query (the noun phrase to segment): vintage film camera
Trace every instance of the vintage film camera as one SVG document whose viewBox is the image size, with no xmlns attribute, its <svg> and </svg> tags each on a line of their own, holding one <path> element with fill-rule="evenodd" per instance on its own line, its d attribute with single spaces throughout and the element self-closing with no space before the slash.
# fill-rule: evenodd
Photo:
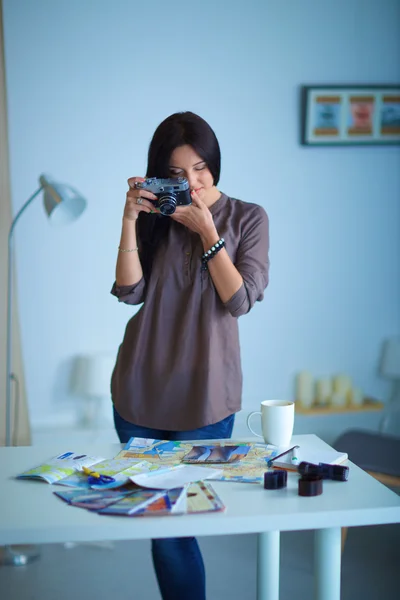
<svg viewBox="0 0 400 600">
<path fill-rule="evenodd" d="M 167 178 L 163 179 L 155 178 L 149 178 L 142 182 L 136 182 L 135 187 L 139 189 L 147 190 L 156 195 L 158 199 L 157 201 L 149 200 L 154 206 L 160 210 L 161 214 L 168 216 L 172 215 L 175 211 L 177 206 L 191 205 L 191 198 L 188 180 L 184 177 L 179 177 L 177 178 Z"/>
</svg>

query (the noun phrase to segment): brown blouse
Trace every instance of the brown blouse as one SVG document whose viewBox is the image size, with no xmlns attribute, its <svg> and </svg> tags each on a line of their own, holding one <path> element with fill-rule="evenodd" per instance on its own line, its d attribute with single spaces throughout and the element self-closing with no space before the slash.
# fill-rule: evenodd
<svg viewBox="0 0 400 600">
<path fill-rule="evenodd" d="M 149 280 L 146 284 L 143 278 L 133 286 L 113 286 L 111 291 L 120 301 L 134 305 L 142 303 L 141 308 L 128 322 L 111 381 L 112 398 L 117 412 L 127 421 L 145 427 L 177 431 L 191 430 L 215 423 L 241 409 L 242 376 L 237 318 L 250 310 L 256 301 L 261 301 L 268 282 L 269 260 L 269 233 L 268 218 L 264 209 L 258 205 L 237 200 L 223 194 L 210 209 L 219 235 L 225 239 L 227 252 L 243 278 L 243 285 L 226 304 L 222 302 L 214 286 L 209 271 L 201 271 L 201 256 L 204 250 L 199 235 L 172 220 L 166 240 L 162 242 L 155 255 Z"/>
</svg>

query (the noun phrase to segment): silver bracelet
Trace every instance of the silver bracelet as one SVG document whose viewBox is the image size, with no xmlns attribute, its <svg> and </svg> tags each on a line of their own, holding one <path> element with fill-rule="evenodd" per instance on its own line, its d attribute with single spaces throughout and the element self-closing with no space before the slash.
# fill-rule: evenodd
<svg viewBox="0 0 400 600">
<path fill-rule="evenodd" d="M 130 249 L 124 249 L 119 246 L 118 245 L 118 250 L 121 252 L 131 252 L 138 251 L 138 247 L 137 247 Z"/>
</svg>

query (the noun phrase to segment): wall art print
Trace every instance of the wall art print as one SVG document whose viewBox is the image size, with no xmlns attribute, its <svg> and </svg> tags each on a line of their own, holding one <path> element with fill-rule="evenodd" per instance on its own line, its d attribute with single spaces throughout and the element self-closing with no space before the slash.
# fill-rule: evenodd
<svg viewBox="0 0 400 600">
<path fill-rule="evenodd" d="M 331 85 L 301 86 L 301 145 L 365 145 L 400 144 L 400 85 Z"/>
</svg>

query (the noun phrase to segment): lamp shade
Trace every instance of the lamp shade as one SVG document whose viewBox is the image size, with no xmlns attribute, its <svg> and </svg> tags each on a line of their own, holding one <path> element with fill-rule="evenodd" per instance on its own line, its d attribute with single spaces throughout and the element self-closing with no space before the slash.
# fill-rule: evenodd
<svg viewBox="0 0 400 600">
<path fill-rule="evenodd" d="M 381 361 L 381 368 L 380 368 L 382 375 L 388 378 L 400 379 L 400 337 L 394 337 L 384 341 L 383 345 Z"/>
<path fill-rule="evenodd" d="M 73 393 L 79 396 L 94 397 L 102 398 L 106 397 L 110 397 L 110 384 L 112 372 L 115 364 L 115 357 L 107 354 L 96 354 L 94 355 L 81 355 L 76 357 L 72 372 L 71 383 L 71 389 Z"/>
<path fill-rule="evenodd" d="M 56 225 L 63 225 L 75 220 L 82 214 L 86 207 L 86 199 L 76 190 L 68 185 L 52 181 L 48 176 L 41 175 L 38 180 L 43 188 L 43 199 L 46 212 L 51 221 Z"/>
</svg>

